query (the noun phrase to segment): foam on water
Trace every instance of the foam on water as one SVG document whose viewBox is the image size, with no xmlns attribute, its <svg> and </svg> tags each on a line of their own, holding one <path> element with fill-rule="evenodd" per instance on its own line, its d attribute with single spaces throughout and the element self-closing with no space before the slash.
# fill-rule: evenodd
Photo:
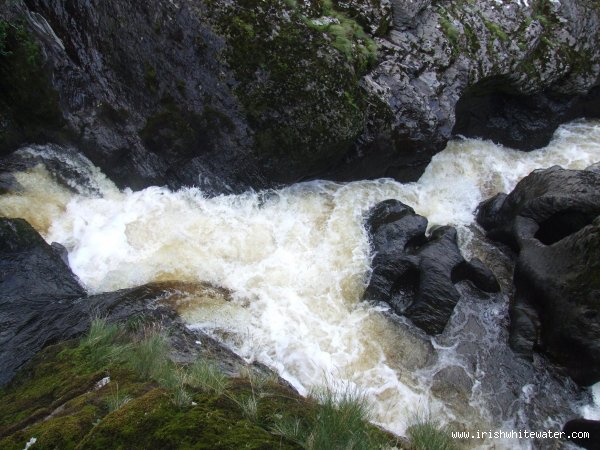
<svg viewBox="0 0 600 450">
<path fill-rule="evenodd" d="M 433 350 L 430 342 L 402 324 L 395 324 L 379 307 L 362 303 L 360 299 L 369 275 L 369 245 L 363 222 L 366 211 L 380 201 L 396 197 L 430 219 L 430 225 L 457 225 L 465 249 L 472 236 L 467 227 L 473 222 L 473 211 L 480 201 L 499 192 L 509 192 L 519 180 L 533 170 L 554 165 L 582 169 L 600 160 L 600 123 L 578 122 L 561 127 L 548 148 L 528 153 L 514 151 L 484 141 L 467 139 L 455 141 L 435 157 L 418 183 L 402 184 L 386 179 L 342 184 L 320 181 L 299 184 L 278 191 L 206 198 L 198 189 L 184 189 L 174 192 L 156 186 L 139 192 L 119 191 L 107 182 L 97 183 L 102 196 L 75 194 L 57 186 L 41 166 L 18 177 L 24 193 L 0 197 L 0 214 L 24 217 L 44 233 L 48 241 L 58 241 L 68 248 L 71 267 L 91 292 L 111 291 L 157 280 L 205 281 L 233 290 L 234 301 L 199 305 L 184 314 L 189 324 L 213 333 L 245 358 L 258 360 L 272 366 L 303 393 L 329 379 L 343 380 L 365 391 L 374 404 L 376 421 L 395 432 L 402 433 L 415 409 L 429 409 L 444 420 L 484 424 L 494 416 L 486 413 L 486 403 L 478 400 L 475 388 L 469 412 L 434 399 L 422 377 L 446 362 L 456 361 L 451 344 L 447 351 Z M 490 321 L 497 325 L 506 311 L 499 306 Z M 430 360 L 436 352 L 438 360 L 434 365 Z M 479 417 L 471 416 L 474 407 Z"/>
</svg>

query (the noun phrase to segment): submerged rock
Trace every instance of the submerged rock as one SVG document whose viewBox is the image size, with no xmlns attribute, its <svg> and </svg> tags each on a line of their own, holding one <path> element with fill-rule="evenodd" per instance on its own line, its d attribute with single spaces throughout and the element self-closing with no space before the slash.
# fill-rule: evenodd
<svg viewBox="0 0 600 450">
<path fill-rule="evenodd" d="M 76 146 L 121 187 L 142 188 L 152 184 L 197 185 L 209 193 L 235 192 L 251 187 L 260 188 L 317 177 L 345 180 L 389 176 L 412 181 L 454 133 L 491 139 L 526 150 L 546 144 L 558 123 L 580 116 L 599 117 L 600 31 L 600 11 L 596 2 L 585 0 L 565 2 L 465 2 L 418 0 L 321 1 L 237 0 L 227 2 L 192 0 L 137 2 L 129 0 L 109 0 L 99 3 L 80 0 L 5 2 L 0 7 L 0 111 L 0 155 L 26 144 L 51 142 Z"/>
<path fill-rule="evenodd" d="M 488 236 L 509 245 L 518 252 L 514 277 L 515 294 L 510 306 L 511 326 L 511 348 L 526 356 L 538 348 L 566 368 L 571 377 L 580 384 L 588 385 L 600 381 L 600 174 L 592 171 L 565 170 L 554 167 L 549 169 L 535 171 L 522 180 L 509 195 L 501 194 L 481 204 L 478 213 L 478 221 L 487 230 Z"/>
<path fill-rule="evenodd" d="M 493 274 L 477 259 L 466 261 L 458 250 L 456 230 L 452 227 L 441 227 L 434 230 L 428 238 L 425 234 L 427 227 L 427 219 L 416 214 L 413 209 L 396 200 L 387 200 L 378 204 L 369 212 L 366 225 L 370 235 L 372 251 L 375 255 L 372 262 L 372 273 L 363 298 L 368 300 L 388 303 L 397 314 L 406 316 L 419 327 L 430 334 L 438 334 L 442 332 L 452 313 L 460 295 L 454 284 L 464 280 L 472 281 L 479 289 L 489 292 L 497 292 L 500 288 Z"/>
</svg>

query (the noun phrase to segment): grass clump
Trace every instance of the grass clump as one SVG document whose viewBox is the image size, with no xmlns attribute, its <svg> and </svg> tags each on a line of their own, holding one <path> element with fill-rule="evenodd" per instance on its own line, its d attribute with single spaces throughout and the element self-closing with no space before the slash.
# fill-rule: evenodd
<svg viewBox="0 0 600 450">
<path fill-rule="evenodd" d="M 419 415 L 414 419 L 412 424 L 408 428 L 407 433 L 412 445 L 415 450 L 458 450 L 456 443 L 452 438 L 448 429 L 444 427 L 438 422 L 434 420 L 428 415 Z"/>
<path fill-rule="evenodd" d="M 166 336 L 157 329 L 149 328 L 144 331 L 144 337 L 140 340 L 132 344 L 127 356 L 128 365 L 143 379 L 152 379 L 159 381 L 170 376 L 170 370 L 168 357 L 168 345 Z"/>
<path fill-rule="evenodd" d="M 124 393 L 123 391 L 119 392 L 119 384 L 115 382 L 116 386 L 115 388 L 111 388 L 111 392 L 105 401 L 109 412 L 115 411 L 119 409 L 129 402 L 132 398 Z"/>
<path fill-rule="evenodd" d="M 192 387 L 201 389 L 205 391 L 211 392 L 217 395 L 222 395 L 230 384 L 228 379 L 219 369 L 214 363 L 205 359 L 199 359 L 188 368 L 188 382 Z"/>
<path fill-rule="evenodd" d="M 314 392 L 312 395 L 319 403 L 315 422 L 305 442 L 306 448 L 311 449 L 366 449 L 379 448 L 378 443 L 372 441 L 367 424 L 371 418 L 370 407 L 365 395 L 347 386 L 341 393 L 336 393 L 329 385 L 324 389 Z"/>
<path fill-rule="evenodd" d="M 92 321 L 89 332 L 80 341 L 79 347 L 91 368 L 100 369 L 108 365 L 113 361 L 119 360 L 127 348 L 127 344 L 118 343 L 123 336 L 119 327 L 115 324 L 109 324 L 105 319 L 97 318 Z"/>
<path fill-rule="evenodd" d="M 290 440 L 298 443 L 304 448 L 310 450 L 330 449 L 335 450 L 366 450 L 386 448 L 390 447 L 390 439 L 368 422 L 372 417 L 369 402 L 363 393 L 347 386 L 341 390 L 335 390 L 329 385 L 312 393 L 311 398 L 318 403 L 314 410 L 307 420 L 286 416 L 279 417 L 272 426 L 273 431 Z"/>
</svg>

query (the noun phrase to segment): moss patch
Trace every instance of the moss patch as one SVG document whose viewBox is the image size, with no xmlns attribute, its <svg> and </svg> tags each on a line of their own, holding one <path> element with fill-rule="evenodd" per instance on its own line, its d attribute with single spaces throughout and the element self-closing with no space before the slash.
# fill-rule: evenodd
<svg viewBox="0 0 600 450">
<path fill-rule="evenodd" d="M 79 342 L 71 341 L 47 348 L 26 366 L 10 385 L 0 390 L 3 412 L 0 418 L 0 449 L 21 450 L 32 437 L 36 438 L 35 449 L 229 449 L 236 448 L 265 449 L 270 448 L 287 449 L 307 447 L 305 443 L 298 442 L 278 430 L 277 425 L 289 419 L 309 430 L 317 424 L 324 410 L 315 400 L 302 398 L 290 388 L 279 383 L 276 378 L 258 378 L 254 375 L 230 380 L 225 390 L 203 389 L 188 381 L 187 368 L 176 365 L 166 358 L 163 345 L 154 345 L 151 338 L 158 336 L 149 327 L 133 332 L 95 321 L 89 334 Z M 368 424 L 362 424 L 369 436 L 377 437 L 372 442 L 396 444 L 393 437 Z M 131 362 L 142 349 L 154 358 L 139 358 L 137 363 Z M 105 377 L 110 377 L 110 381 L 102 386 L 97 383 Z M 186 391 L 185 402 L 177 393 Z M 144 372 L 150 379 L 141 377 Z"/>
<path fill-rule="evenodd" d="M 244 108 L 249 122 L 255 133 L 255 150 L 270 178 L 279 181 L 294 181 L 296 174 L 318 171 L 345 153 L 363 129 L 366 104 L 365 95 L 359 84 L 360 78 L 376 59 L 376 48 L 373 41 L 356 22 L 335 9 L 330 1 L 289 2 L 283 3 L 276 0 L 239 0 L 226 6 L 210 3 L 216 11 L 217 27 L 228 40 L 224 55 L 238 82 L 233 90 Z"/>
</svg>

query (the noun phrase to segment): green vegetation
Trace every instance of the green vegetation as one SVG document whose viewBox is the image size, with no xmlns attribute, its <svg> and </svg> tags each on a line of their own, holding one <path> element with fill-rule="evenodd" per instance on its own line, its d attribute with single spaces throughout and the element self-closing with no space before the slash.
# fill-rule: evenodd
<svg viewBox="0 0 600 450">
<path fill-rule="evenodd" d="M 503 43 L 508 41 L 509 40 L 508 36 L 504 30 L 497 24 L 493 22 L 484 19 L 484 23 L 487 29 L 491 32 L 493 36 L 497 37 Z"/>
<path fill-rule="evenodd" d="M 415 450 L 458 450 L 455 440 L 451 436 L 447 428 L 443 427 L 428 415 L 417 415 L 412 424 L 407 431 L 410 441 Z"/>
<path fill-rule="evenodd" d="M 60 140 L 63 136 L 64 121 L 58 103 L 58 96 L 50 84 L 50 78 L 44 67 L 40 47 L 22 23 L 0 20 L 0 154 L 9 151 L 24 142 L 40 142 L 50 140 Z"/>
<path fill-rule="evenodd" d="M 270 0 L 239 0 L 226 5 L 210 4 L 217 13 L 216 21 L 220 32 L 227 37 L 227 46 L 224 55 L 238 82 L 234 90 L 255 133 L 254 140 L 255 151 L 266 173 L 275 180 L 292 177 L 297 172 L 317 171 L 346 153 L 363 129 L 367 98 L 360 85 L 360 79 L 376 60 L 377 49 L 374 41 L 354 19 L 336 9 L 331 0 L 302 2 Z"/>
<path fill-rule="evenodd" d="M 307 399 L 303 398 L 271 376 L 259 376 L 249 371 L 247 375 L 231 379 L 221 373 L 214 362 L 204 359 L 186 366 L 173 363 L 169 358 L 169 339 L 165 331 L 146 323 L 126 328 L 95 319 L 88 334 L 78 341 L 71 341 L 49 347 L 36 356 L 19 374 L 13 382 L 0 390 L 3 413 L 0 417 L 0 448 L 8 450 L 22 450 L 31 437 L 36 437 L 36 449 L 124 449 L 179 448 L 200 449 L 265 448 L 352 449 L 394 447 L 396 439 L 366 422 L 369 416 L 364 398 L 351 392 L 335 397 L 330 390 Z"/>
<path fill-rule="evenodd" d="M 450 19 L 446 16 L 442 16 L 440 19 L 440 24 L 443 32 L 448 38 L 450 43 L 454 48 L 458 46 L 460 34 L 458 29 L 453 25 Z"/>
<path fill-rule="evenodd" d="M 218 368 L 215 363 L 204 359 L 200 359 L 190 366 L 188 372 L 188 382 L 192 387 L 201 389 L 208 392 L 211 392 L 219 396 L 224 394 L 230 383 L 228 379 Z"/>
<path fill-rule="evenodd" d="M 115 411 L 119 409 L 132 399 L 122 391 L 119 391 L 119 386 L 117 382 L 115 387 L 111 386 L 111 394 L 107 397 L 106 402 L 109 412 Z"/>
<path fill-rule="evenodd" d="M 303 16 L 304 22 L 310 27 L 317 30 L 326 32 L 331 38 L 333 47 L 345 55 L 348 60 L 352 62 L 355 58 L 359 59 L 359 68 L 364 69 L 376 62 L 377 56 L 377 46 L 375 42 L 354 19 L 335 9 L 331 0 L 323 0 L 322 5 L 321 16 L 330 20 L 324 21 L 320 18 L 314 19 L 310 19 Z"/>
</svg>

